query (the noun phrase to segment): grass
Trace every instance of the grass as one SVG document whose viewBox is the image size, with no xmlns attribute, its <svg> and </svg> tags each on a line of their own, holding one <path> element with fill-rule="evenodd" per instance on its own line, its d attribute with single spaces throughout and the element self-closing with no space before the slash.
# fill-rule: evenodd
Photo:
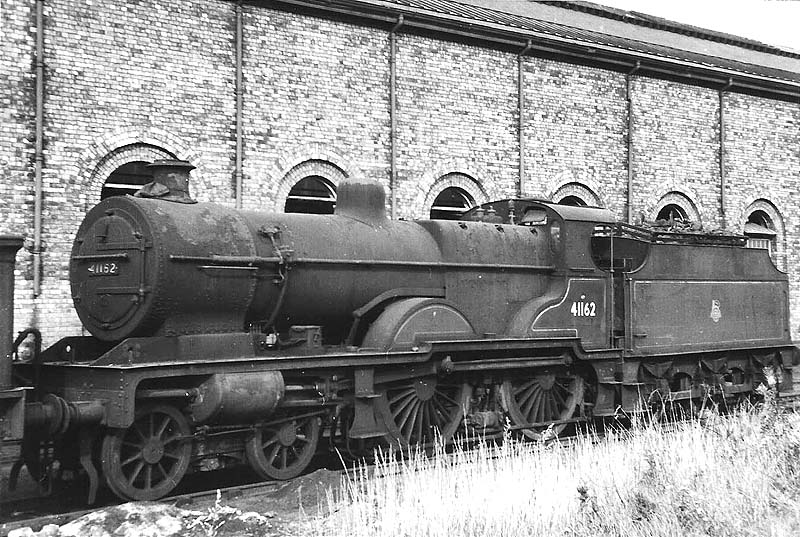
<svg viewBox="0 0 800 537">
<path fill-rule="evenodd" d="M 632 428 L 608 431 L 601 439 L 589 432 L 570 443 L 525 443 L 509 437 L 499 446 L 480 443 L 471 451 L 457 447 L 448 454 L 440 447 L 431 459 L 418 452 L 400 460 L 391 453 L 379 454 L 375 471 L 360 468 L 351 472 L 340 490 L 329 492 L 319 516 L 309 520 L 309 534 L 337 536 L 714 536 L 800 536 L 800 416 L 779 413 L 770 401 L 763 405 L 723 416 L 708 412 L 703 419 L 663 426 L 653 420 L 634 424 Z"/>
</svg>

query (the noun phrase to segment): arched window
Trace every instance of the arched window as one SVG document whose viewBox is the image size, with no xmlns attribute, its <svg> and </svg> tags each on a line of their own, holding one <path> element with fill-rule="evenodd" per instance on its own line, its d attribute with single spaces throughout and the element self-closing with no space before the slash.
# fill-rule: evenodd
<svg viewBox="0 0 800 537">
<path fill-rule="evenodd" d="M 288 213 L 333 214 L 336 202 L 336 190 L 334 185 L 322 176 L 314 175 L 310 175 L 300 180 L 291 188 L 284 207 L 284 212 Z"/>
<path fill-rule="evenodd" d="M 676 204 L 667 204 L 659 211 L 656 217 L 656 220 L 664 220 L 668 221 L 670 220 L 683 222 L 689 220 L 686 212 L 683 208 Z"/>
<path fill-rule="evenodd" d="M 430 213 L 430 219 L 451 220 L 457 220 L 469 209 L 475 205 L 474 199 L 464 190 L 458 187 L 448 187 L 443 190 L 435 199 L 432 205 Z"/>
<path fill-rule="evenodd" d="M 767 249 L 770 254 L 775 250 L 777 233 L 773 221 L 767 213 L 761 210 L 755 210 L 750 214 L 744 227 L 744 233 L 747 238 L 747 247 Z"/>
<path fill-rule="evenodd" d="M 144 185 L 152 181 L 152 173 L 145 167 L 151 163 L 144 161 L 133 161 L 125 164 L 115 169 L 109 176 L 105 182 L 101 191 L 101 199 L 119 195 L 133 194 L 137 191 Z"/>
<path fill-rule="evenodd" d="M 577 196 L 573 195 L 568 195 L 561 199 L 558 203 L 560 205 L 572 206 L 581 207 L 587 206 L 587 204 L 584 200 Z"/>
</svg>

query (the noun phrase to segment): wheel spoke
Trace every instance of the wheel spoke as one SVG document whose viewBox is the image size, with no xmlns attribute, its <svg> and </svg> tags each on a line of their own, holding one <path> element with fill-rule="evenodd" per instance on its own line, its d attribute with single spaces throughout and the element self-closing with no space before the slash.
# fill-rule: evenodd
<svg viewBox="0 0 800 537">
<path fill-rule="evenodd" d="M 442 403 L 439 399 L 435 398 L 432 401 L 432 407 L 433 411 L 438 423 L 442 423 L 448 421 L 448 418 L 451 412 L 451 408 L 449 408 Z"/>
<path fill-rule="evenodd" d="M 394 414 L 395 421 L 398 425 L 398 427 L 402 429 L 408 421 L 410 416 L 414 411 L 415 407 L 421 402 L 417 399 L 414 399 L 404 410 L 402 414 Z"/>
<path fill-rule="evenodd" d="M 390 399 L 390 405 L 393 405 L 397 403 L 401 400 L 407 397 L 412 397 L 416 394 L 414 388 L 408 388 L 399 392 Z"/>
<path fill-rule="evenodd" d="M 276 443 L 270 453 L 267 457 L 267 460 L 271 466 L 273 464 L 280 450 L 281 446 L 279 443 Z"/>
<path fill-rule="evenodd" d="M 145 469 L 145 489 L 149 489 L 153 488 L 152 485 L 152 472 L 153 466 L 154 465 L 148 464 Z"/>
<path fill-rule="evenodd" d="M 156 437 L 160 438 L 163 436 L 171 422 L 169 416 L 164 416 L 164 418 L 155 435 Z"/>
<path fill-rule="evenodd" d="M 522 415 L 524 416 L 527 422 L 531 422 L 534 420 L 530 419 L 535 415 L 532 411 L 539 399 L 539 394 L 535 393 L 530 396 L 521 410 Z M 515 404 L 519 405 L 519 401 Z"/>
<path fill-rule="evenodd" d="M 421 403 L 422 404 L 418 405 L 414 417 L 416 437 L 415 437 L 417 442 L 421 442 L 424 438 L 423 433 L 424 420 L 422 418 L 424 411 L 425 405 Z"/>
<path fill-rule="evenodd" d="M 148 438 L 144 432 L 140 429 L 140 423 L 134 423 L 132 427 L 133 432 L 134 432 L 139 436 L 142 441 L 146 441 L 149 439 Z"/>
<path fill-rule="evenodd" d="M 576 376 L 544 374 L 517 383 L 511 380 L 505 381 L 502 386 L 503 404 L 512 422 L 516 425 L 539 423 L 544 424 L 535 428 L 522 430 L 522 434 L 531 439 L 540 439 L 543 431 L 551 426 L 557 434 L 566 427 L 566 423 L 554 424 L 571 416 L 578 404 L 582 401 L 583 393 L 583 380 Z"/>
<path fill-rule="evenodd" d="M 257 430 L 253 436 L 246 441 L 245 450 L 248 463 L 258 475 L 264 478 L 281 479 L 288 479 L 300 474 L 309 464 L 315 454 L 320 432 L 320 418 L 316 416 L 293 419 L 286 415 L 287 420 L 270 429 L 264 428 Z M 282 443 L 293 437 L 289 446 Z M 291 429 L 292 436 L 287 436 Z"/>
<path fill-rule="evenodd" d="M 399 415 L 405 410 L 406 410 L 411 406 L 417 401 L 416 397 L 411 396 L 401 404 L 397 406 L 392 406 L 390 403 L 390 408 L 392 409 L 392 413 L 395 418 Z"/>
<path fill-rule="evenodd" d="M 559 419 L 557 404 L 555 403 L 554 396 L 552 390 L 547 392 L 544 417 L 544 421 L 551 421 Z"/>
<path fill-rule="evenodd" d="M 182 479 L 188 468 L 192 455 L 192 442 L 186 440 L 192 438 L 192 430 L 185 415 L 172 405 L 160 404 L 146 404 L 136 410 L 133 423 L 128 428 L 109 429 L 103 439 L 100 452 L 101 470 L 107 484 L 113 493 L 125 500 L 148 501 L 157 500 L 170 493 Z"/>
<path fill-rule="evenodd" d="M 121 466 L 126 466 L 131 463 L 138 460 L 142 459 L 142 455 L 141 451 L 138 451 L 134 453 L 134 454 L 122 461 L 120 463 Z"/>
<path fill-rule="evenodd" d="M 276 435 L 274 436 L 269 437 L 267 441 L 262 443 L 261 446 L 262 451 L 266 451 L 266 448 L 270 446 L 271 445 L 278 443 L 279 439 Z"/>
<path fill-rule="evenodd" d="M 409 441 L 412 439 L 411 434 L 416 423 L 416 419 L 421 403 L 419 400 L 415 400 L 414 404 L 411 411 L 402 422 L 401 431 L 404 437 Z"/>
<path fill-rule="evenodd" d="M 131 475 L 128 479 L 128 484 L 132 485 L 141 472 L 141 470 L 145 467 L 145 463 L 144 461 L 140 461 L 135 468 Z"/>
<path fill-rule="evenodd" d="M 433 396 L 438 398 L 443 399 L 449 403 L 454 406 L 458 406 L 461 404 L 456 400 L 449 394 L 441 390 L 437 390 Z"/>
<path fill-rule="evenodd" d="M 376 412 L 382 417 L 387 430 L 386 439 L 403 448 L 415 443 L 426 444 L 435 440 L 434 431 L 438 430 L 443 442 L 448 442 L 461 424 L 466 398 L 472 389 L 466 384 L 442 383 L 435 375 L 408 380 L 406 385 L 394 387 L 383 394 L 375 403 Z M 403 393 L 404 397 L 398 397 L 398 392 Z"/>
<path fill-rule="evenodd" d="M 561 392 L 562 392 L 561 388 L 560 390 L 554 390 L 552 391 L 553 397 L 557 403 L 559 408 L 560 409 L 565 407 L 566 405 L 566 401 L 564 397 Z M 568 391 L 567 393 L 567 398 L 568 396 Z"/>
</svg>

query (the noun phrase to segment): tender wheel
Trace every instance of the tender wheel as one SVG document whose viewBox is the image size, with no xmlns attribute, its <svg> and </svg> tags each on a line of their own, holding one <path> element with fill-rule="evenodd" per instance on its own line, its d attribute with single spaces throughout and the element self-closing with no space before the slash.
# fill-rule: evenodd
<svg viewBox="0 0 800 537">
<path fill-rule="evenodd" d="M 170 493 L 178 484 L 186 473 L 191 457 L 191 429 L 185 416 L 177 409 L 169 405 L 158 404 L 144 407 L 137 411 L 134 423 L 126 429 L 111 429 L 104 438 L 101 450 L 101 468 L 110 489 L 120 498 L 130 500 L 156 500 Z"/>
<path fill-rule="evenodd" d="M 521 425 L 537 423 L 545 423 L 540 427 L 521 430 L 527 438 L 538 440 L 548 427 L 547 423 L 571 418 L 583 398 L 584 384 L 581 377 L 565 373 L 538 373 L 532 377 L 522 380 L 506 380 L 501 387 L 501 395 L 503 406 L 514 425 Z M 554 424 L 552 431 L 559 434 L 567 424 Z"/>
<path fill-rule="evenodd" d="M 246 443 L 246 455 L 249 464 L 258 475 L 264 479 L 272 479 L 285 480 L 295 477 L 307 468 L 315 454 L 320 436 L 321 420 L 320 416 L 306 416 L 281 423 L 257 428 L 254 434 Z"/>
<path fill-rule="evenodd" d="M 468 384 L 442 382 L 435 375 L 389 385 L 381 396 L 375 400 L 376 409 L 381 416 L 388 430 L 387 439 L 403 448 L 415 444 L 424 446 L 433 444 L 437 437 L 444 443 L 448 442 L 461 424 L 466 406 L 472 390 Z"/>
</svg>

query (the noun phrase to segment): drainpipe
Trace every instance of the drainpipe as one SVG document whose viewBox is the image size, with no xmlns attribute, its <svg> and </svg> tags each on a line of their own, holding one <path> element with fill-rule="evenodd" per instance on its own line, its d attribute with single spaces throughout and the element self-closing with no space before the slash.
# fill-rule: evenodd
<svg viewBox="0 0 800 537">
<path fill-rule="evenodd" d="M 41 257 L 42 245 L 42 217 L 43 195 L 43 180 L 42 176 L 43 164 L 43 108 L 44 86 L 44 42 L 43 37 L 44 25 L 43 16 L 44 0 L 36 0 L 36 61 L 35 65 L 36 73 L 35 98 L 35 145 L 34 168 L 35 175 L 34 218 L 34 241 L 32 253 L 33 257 L 33 294 L 36 299 L 41 293 L 41 283 L 42 261 Z"/>
<path fill-rule="evenodd" d="M 396 194 L 397 186 L 397 167 L 396 163 L 397 137 L 396 126 L 397 120 L 396 97 L 396 33 L 404 23 L 404 16 L 400 14 L 396 23 L 390 31 L 390 89 L 390 173 L 391 209 L 391 220 L 397 220 L 397 198 Z"/>
<path fill-rule="evenodd" d="M 726 126 L 724 112 L 724 93 L 732 87 L 733 83 L 732 78 L 729 78 L 728 82 L 719 92 L 719 161 L 720 189 L 721 229 L 727 228 L 726 203 L 726 169 L 725 152 L 724 148 L 726 135 Z"/>
<path fill-rule="evenodd" d="M 532 41 L 528 40 L 526 46 L 518 53 L 518 133 L 519 155 L 519 171 L 518 194 L 521 198 L 525 189 L 525 166 L 524 162 L 525 154 L 524 123 L 525 108 L 524 91 L 524 56 L 532 47 Z"/>
<path fill-rule="evenodd" d="M 641 68 L 641 62 L 637 60 L 636 64 L 626 75 L 626 91 L 627 113 L 627 127 L 628 131 L 627 142 L 627 224 L 633 224 L 632 205 L 633 169 L 633 116 L 631 86 L 631 77 Z"/>
<path fill-rule="evenodd" d="M 235 205 L 238 210 L 242 207 L 242 195 L 243 173 L 242 169 L 243 151 L 243 122 L 242 118 L 243 100 L 243 34 L 242 11 L 242 2 L 239 0 L 236 5 L 236 20 L 235 53 L 236 85 L 235 89 L 236 99 L 236 111 L 235 126 L 236 136 L 235 159 Z"/>
</svg>

